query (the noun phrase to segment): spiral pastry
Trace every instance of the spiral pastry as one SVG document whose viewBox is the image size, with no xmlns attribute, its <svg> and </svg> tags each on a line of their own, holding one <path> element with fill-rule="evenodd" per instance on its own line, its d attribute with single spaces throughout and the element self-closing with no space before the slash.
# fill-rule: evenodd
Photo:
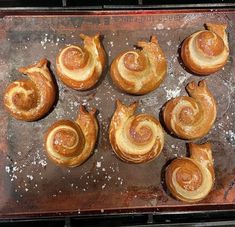
<svg viewBox="0 0 235 227">
<path fill-rule="evenodd" d="M 200 75 L 208 75 L 213 73 L 221 69 L 226 63 L 228 58 L 229 52 L 228 40 L 227 36 L 226 31 L 227 26 L 222 24 L 215 24 L 207 23 L 206 26 L 207 30 L 198 31 L 190 36 L 184 40 L 181 51 L 181 56 L 185 66 L 193 72 Z"/>
<path fill-rule="evenodd" d="M 118 100 L 117 101 L 117 107 L 111 121 L 109 135 L 110 142 L 113 149 L 119 158 L 125 161 L 133 163 L 141 163 L 149 161 L 155 158 L 159 155 L 162 150 L 164 143 L 164 134 L 161 126 L 158 120 L 151 115 L 145 114 L 134 115 L 137 108 L 137 103 L 134 103 L 127 107 Z"/>
<path fill-rule="evenodd" d="M 61 50 L 57 57 L 56 62 L 56 67 L 57 73 L 63 83 L 72 88 L 78 90 L 84 90 L 88 89 L 92 87 L 96 84 L 100 77 L 105 66 L 105 52 L 103 48 L 98 35 L 91 37 L 81 34 L 80 36 L 84 42 L 84 48 L 77 45 L 71 45 L 66 47 Z"/>
<path fill-rule="evenodd" d="M 205 80 L 201 80 L 198 85 L 194 81 L 189 83 L 186 87 L 186 89 L 191 97 L 184 96 L 175 98 L 168 101 L 163 111 L 163 117 L 166 127 L 173 133 L 180 138 L 189 140 L 196 139 L 202 137 L 207 134 L 213 125 L 216 118 L 217 111 L 216 108 L 216 102 L 213 96 L 207 87 Z"/>
<path fill-rule="evenodd" d="M 12 82 L 5 90 L 4 99 L 4 104 L 7 111 L 15 118 L 20 120 L 29 121 L 34 121 L 39 119 L 43 117 L 51 108 L 55 100 L 56 94 L 56 88 L 49 70 L 47 67 L 47 59 L 42 59 L 36 64 L 25 67 L 20 68 L 19 72 L 26 74 L 29 78 L 29 80 L 24 79 Z"/>
<path fill-rule="evenodd" d="M 47 130 L 45 138 L 45 147 L 49 158 L 57 164 L 68 167 L 75 167 L 80 165 L 89 158 L 94 148 L 97 138 L 98 130 L 98 126 L 97 121 L 95 115 L 96 110 L 92 110 L 91 112 L 87 112 L 83 106 L 81 106 L 80 111 L 77 118 L 75 122 L 68 120 L 60 120 L 56 122 Z"/>
<path fill-rule="evenodd" d="M 148 93 L 152 91 L 158 87 L 163 80 L 166 74 L 167 66 L 166 59 L 162 50 L 159 45 L 156 37 L 152 36 L 150 42 L 146 42 L 142 41 L 138 42 L 137 46 L 143 49 L 141 50 L 135 50 L 123 52 L 118 55 L 112 62 L 110 71 L 112 80 L 117 87 L 122 90 L 126 92 L 131 94 L 135 94 L 139 95 Z"/>
<path fill-rule="evenodd" d="M 190 154 L 190 158 L 185 157 L 183 158 L 178 158 L 172 161 L 166 170 L 165 179 L 167 187 L 173 196 L 178 199 L 185 202 L 192 203 L 197 202 L 203 199 L 208 195 L 212 188 L 215 180 L 214 167 L 211 148 L 211 144 L 207 143 L 200 145 L 190 143 L 189 146 Z"/>
</svg>

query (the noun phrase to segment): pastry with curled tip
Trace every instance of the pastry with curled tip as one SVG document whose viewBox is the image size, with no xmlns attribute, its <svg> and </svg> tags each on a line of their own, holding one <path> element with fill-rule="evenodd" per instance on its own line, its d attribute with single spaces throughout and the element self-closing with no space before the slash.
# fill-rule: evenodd
<svg viewBox="0 0 235 227">
<path fill-rule="evenodd" d="M 38 63 L 25 67 L 20 68 L 19 71 L 20 72 L 27 75 L 30 79 L 24 79 L 18 80 L 13 82 L 6 88 L 4 96 L 4 104 L 7 111 L 15 118 L 20 120 L 29 121 L 33 121 L 37 120 L 41 118 L 48 113 L 54 103 L 56 95 L 56 88 L 49 70 L 47 66 L 47 59 L 41 59 Z"/>
<path fill-rule="evenodd" d="M 154 117 L 150 115 L 146 114 L 142 114 L 136 115 L 134 114 L 137 108 L 137 103 L 132 103 L 131 105 L 127 106 L 123 104 L 117 99 L 117 106 L 114 114 L 111 121 L 109 133 L 109 137 L 111 145 L 114 151 L 120 159 L 127 162 L 134 163 L 141 163 L 146 162 L 152 160 L 158 156 L 161 152 L 163 148 L 164 142 L 164 135 L 163 130 L 158 120 Z"/>
<path fill-rule="evenodd" d="M 139 95 L 145 94 L 151 92 L 159 86 L 163 80 L 166 74 L 167 70 L 167 66 L 166 59 L 162 50 L 158 43 L 156 36 L 152 36 L 150 42 L 139 41 L 136 45 L 143 49 L 139 50 L 132 50 L 123 52 L 118 55 L 112 62 L 110 71 L 111 77 L 114 83 L 118 88 L 127 93 Z"/>
<path fill-rule="evenodd" d="M 70 45 L 62 49 L 59 53 L 56 60 L 56 70 L 58 75 L 63 83 L 72 88 L 78 90 L 86 90 L 94 86 L 98 81 L 105 67 L 105 62 L 106 56 L 98 35 L 92 37 L 82 34 L 80 36 L 84 42 L 84 46 L 82 47 L 75 45 Z"/>
<path fill-rule="evenodd" d="M 226 63 L 229 55 L 229 48 L 227 35 L 226 30 L 227 26 L 223 24 L 217 24 L 207 23 L 206 26 L 207 30 L 202 30 L 194 33 L 190 36 L 184 40 L 181 50 L 181 56 L 184 63 L 187 68 L 194 73 L 201 75 L 208 75 L 213 73 L 223 68 Z"/>
<path fill-rule="evenodd" d="M 185 202 L 190 203 L 198 202 L 206 197 L 212 189 L 215 181 L 214 167 L 211 148 L 211 144 L 207 143 L 199 145 L 191 143 L 189 145 L 190 154 L 191 154 L 189 158 L 185 157 L 176 159 L 172 161 L 166 169 L 165 178 L 166 183 L 167 187 L 173 196 L 178 199 Z"/>
<path fill-rule="evenodd" d="M 97 140 L 98 130 L 98 124 L 95 115 L 96 110 L 92 110 L 91 112 L 87 112 L 83 106 L 81 106 L 77 118 L 74 122 L 69 120 L 60 120 L 56 122 L 47 130 L 45 138 L 45 146 L 47 154 L 52 161 L 57 164 L 62 166 L 69 167 L 75 167 L 80 165 L 88 159 L 92 153 Z"/>
<path fill-rule="evenodd" d="M 177 97 L 168 101 L 166 105 L 163 109 L 163 118 L 166 126 L 170 131 L 180 138 L 190 140 L 197 139 L 202 137 L 207 134 L 212 127 L 215 121 L 217 113 L 216 106 L 216 101 L 211 93 L 208 88 L 205 80 L 201 80 L 198 85 L 194 80 L 185 87 L 190 97 L 184 96 Z"/>
</svg>

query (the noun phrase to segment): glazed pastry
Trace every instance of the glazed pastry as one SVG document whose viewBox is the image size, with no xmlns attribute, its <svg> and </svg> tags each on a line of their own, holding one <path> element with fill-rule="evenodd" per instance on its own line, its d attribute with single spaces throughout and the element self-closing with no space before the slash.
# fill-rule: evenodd
<svg viewBox="0 0 235 227">
<path fill-rule="evenodd" d="M 197 202 L 203 199 L 208 195 L 212 188 L 215 180 L 214 167 L 211 148 L 211 144 L 207 143 L 200 145 L 190 143 L 189 146 L 190 154 L 190 158 L 185 157 L 183 158 L 178 158 L 172 161 L 166 170 L 165 179 L 167 187 L 173 196 L 178 199 L 185 202 L 192 203 Z"/>
<path fill-rule="evenodd" d="M 163 110 L 163 117 L 166 127 L 173 133 L 180 138 L 189 140 L 196 139 L 200 138 L 207 134 L 213 125 L 215 121 L 217 112 L 216 107 L 216 102 L 213 96 L 207 87 L 205 80 L 201 80 L 198 85 L 194 81 L 189 83 L 186 87 L 187 92 L 189 93 L 190 97 L 183 96 L 174 98 L 167 102 L 166 106 Z"/>
<path fill-rule="evenodd" d="M 127 92 L 127 93 L 139 95 L 148 93 L 152 91 L 158 87 L 161 83 L 166 75 L 167 67 L 166 59 L 162 50 L 159 45 L 156 37 L 153 35 L 150 42 L 139 41 L 137 46 L 143 49 L 137 50 L 126 51 L 119 54 L 112 62 L 110 71 L 112 80 L 117 87 L 123 91 Z"/>
<path fill-rule="evenodd" d="M 98 128 L 97 121 L 95 115 L 96 110 L 92 110 L 91 112 L 87 112 L 83 106 L 80 106 L 80 111 L 77 118 L 75 122 L 68 120 L 60 120 L 56 122 L 47 130 L 45 140 L 45 147 L 49 158 L 57 164 L 68 167 L 75 167 L 80 165 L 89 158 L 93 151 L 97 140 Z"/>
<path fill-rule="evenodd" d="M 137 103 L 133 103 L 129 106 L 126 106 L 117 99 L 117 107 L 111 121 L 109 135 L 110 142 L 113 149 L 119 158 L 125 161 L 132 163 L 141 163 L 146 162 L 152 160 L 158 156 L 161 152 L 163 148 L 164 142 L 164 135 L 163 130 L 158 120 L 151 115 L 145 114 L 134 115 L 137 108 Z"/>
<path fill-rule="evenodd" d="M 181 56 L 184 63 L 187 68 L 193 72 L 200 75 L 206 75 L 211 74 L 221 69 L 227 62 L 229 51 L 228 40 L 227 36 L 226 31 L 227 26 L 222 24 L 215 24 L 207 23 L 206 26 L 207 30 L 198 31 L 190 36 L 184 40 L 181 50 Z"/>
<path fill-rule="evenodd" d="M 72 88 L 78 90 L 86 90 L 94 86 L 98 81 L 104 69 L 105 65 L 105 52 L 103 48 L 98 35 L 92 37 L 81 34 L 80 36 L 84 42 L 84 48 L 76 45 L 71 45 L 66 47 L 61 50 L 57 57 L 56 62 L 56 67 L 57 73 L 63 83 Z"/>
<path fill-rule="evenodd" d="M 4 99 L 4 104 L 8 112 L 15 118 L 20 120 L 29 121 L 34 121 L 39 119 L 46 115 L 51 108 L 54 103 L 56 95 L 56 88 L 49 70 L 47 66 L 47 59 L 42 59 L 36 64 L 25 67 L 20 68 L 19 72 L 26 74 L 29 78 L 28 80 L 24 79 L 12 82 L 5 90 Z"/>
</svg>

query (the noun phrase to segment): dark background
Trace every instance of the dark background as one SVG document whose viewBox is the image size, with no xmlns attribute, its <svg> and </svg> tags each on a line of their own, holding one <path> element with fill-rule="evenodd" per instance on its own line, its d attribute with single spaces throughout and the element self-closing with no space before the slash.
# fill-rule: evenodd
<svg viewBox="0 0 235 227">
<path fill-rule="evenodd" d="M 149 5 L 157 7 L 157 6 L 161 6 L 164 4 L 176 5 L 181 4 L 209 4 L 213 3 L 218 4 L 218 3 L 222 4 L 229 3 L 235 3 L 235 0 L 1 0 L 0 3 L 0 7 L 61 7 L 67 5 L 65 6 L 71 7 L 92 6 L 119 5 L 119 6 L 124 5 L 132 5 L 147 6 Z"/>
</svg>

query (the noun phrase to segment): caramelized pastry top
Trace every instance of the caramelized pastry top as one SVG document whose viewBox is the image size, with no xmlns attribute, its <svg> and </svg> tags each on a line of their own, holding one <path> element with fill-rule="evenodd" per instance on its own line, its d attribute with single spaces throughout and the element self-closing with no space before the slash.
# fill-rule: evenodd
<svg viewBox="0 0 235 227">
<path fill-rule="evenodd" d="M 152 35 L 151 42 L 146 42 L 142 41 L 138 42 L 137 46 L 141 48 L 141 50 L 136 50 L 126 51 L 119 54 L 112 62 L 110 71 L 112 80 L 117 87 L 122 90 L 128 93 L 133 94 L 145 94 L 150 92 L 157 88 L 163 80 L 166 74 L 167 66 L 166 59 L 162 50 L 159 45 L 156 37 Z"/>
<path fill-rule="evenodd" d="M 4 99 L 4 104 L 8 112 L 15 118 L 20 120 L 29 121 L 33 121 L 37 120 L 41 118 L 48 113 L 52 106 L 55 100 L 56 92 L 56 88 L 55 86 L 49 70 L 47 67 L 47 59 L 42 59 L 36 64 L 25 67 L 20 68 L 19 72 L 26 74 L 29 78 L 28 80 L 24 79 L 12 82 L 5 90 Z"/>
<path fill-rule="evenodd" d="M 68 167 L 75 167 L 81 164 L 88 159 L 94 149 L 95 144 L 97 139 L 98 130 L 98 126 L 95 114 L 96 111 L 87 112 L 83 106 L 81 106 L 80 111 L 77 118 L 75 122 L 68 120 L 60 120 L 56 122 L 48 129 L 46 133 L 45 146 L 49 158 L 57 164 Z"/>
<path fill-rule="evenodd" d="M 209 193 L 213 187 L 215 178 L 213 161 L 211 148 L 211 144 L 207 143 L 200 145 L 190 143 L 189 146 L 190 154 L 191 154 L 189 158 L 184 157 L 173 160 L 167 168 L 165 178 L 167 187 L 173 196 L 178 199 L 185 202 L 192 203 L 197 202 L 205 198 Z"/>
<path fill-rule="evenodd" d="M 216 110 L 216 102 L 213 96 L 207 87 L 205 80 L 201 80 L 198 85 L 193 81 L 188 84 L 186 89 L 191 97 L 182 96 L 169 100 L 163 110 L 163 117 L 165 124 L 169 130 L 180 138 L 186 139 L 190 140 L 200 138 L 207 134 L 213 125 L 216 118 L 217 111 Z"/>
<path fill-rule="evenodd" d="M 227 35 L 225 30 L 227 26 L 222 24 L 215 24 L 207 23 L 206 26 L 207 30 L 198 31 L 190 36 L 184 40 L 181 50 L 181 56 L 184 63 L 186 67 L 190 69 L 193 72 L 200 75 L 207 75 L 215 72 L 221 69 L 227 62 L 229 51 L 228 40 Z"/>
<path fill-rule="evenodd" d="M 80 36 L 84 41 L 84 48 L 77 45 L 71 45 L 66 47 L 61 50 L 57 57 L 56 63 L 56 67 L 57 73 L 63 83 L 70 87 L 74 89 L 81 90 L 86 90 L 94 86 L 98 81 L 104 69 L 105 65 L 105 52 L 103 48 L 98 35 L 92 37 L 82 34 Z"/>
<path fill-rule="evenodd" d="M 142 114 L 136 115 L 134 114 L 137 108 L 137 103 L 133 103 L 129 106 L 124 105 L 117 99 L 117 106 L 114 114 L 111 121 L 109 135 L 110 142 L 114 151 L 118 156 L 120 158 L 125 161 L 135 163 L 141 163 L 149 161 L 155 158 L 159 155 L 162 150 L 164 143 L 164 134 L 161 126 L 158 120 L 154 117 L 150 115 L 146 114 Z"/>
</svg>

